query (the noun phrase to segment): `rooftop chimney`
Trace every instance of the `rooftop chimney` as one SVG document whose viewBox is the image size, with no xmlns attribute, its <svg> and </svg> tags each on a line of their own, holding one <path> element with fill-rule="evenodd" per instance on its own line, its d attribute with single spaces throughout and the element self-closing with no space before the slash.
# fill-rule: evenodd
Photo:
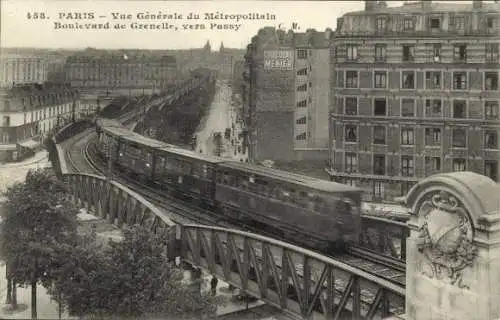
<svg viewBox="0 0 500 320">
<path fill-rule="evenodd" d="M 473 7 L 474 9 L 478 9 L 482 8 L 482 0 L 474 0 L 473 3 Z"/>
<path fill-rule="evenodd" d="M 375 8 L 377 4 L 377 2 L 375 1 L 369 0 L 365 0 L 365 11 L 373 11 Z"/>
<path fill-rule="evenodd" d="M 432 2 L 431 0 L 426 0 L 428 1 L 421 1 L 421 5 L 423 10 L 427 10 L 431 8 Z"/>
</svg>

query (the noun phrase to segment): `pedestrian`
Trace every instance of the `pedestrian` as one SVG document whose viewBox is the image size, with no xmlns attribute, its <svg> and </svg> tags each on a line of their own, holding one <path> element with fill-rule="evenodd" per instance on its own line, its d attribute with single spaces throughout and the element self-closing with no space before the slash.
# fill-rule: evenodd
<svg viewBox="0 0 500 320">
<path fill-rule="evenodd" d="M 212 296 L 215 296 L 216 295 L 216 291 L 218 282 L 218 279 L 214 276 L 213 275 L 210 283 L 211 285 L 211 290 Z"/>
</svg>

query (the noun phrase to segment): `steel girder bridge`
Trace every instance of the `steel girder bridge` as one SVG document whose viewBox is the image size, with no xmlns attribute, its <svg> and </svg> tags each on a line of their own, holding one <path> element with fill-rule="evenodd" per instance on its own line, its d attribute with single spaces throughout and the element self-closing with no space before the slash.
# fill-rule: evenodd
<svg viewBox="0 0 500 320">
<path fill-rule="evenodd" d="M 207 271 L 221 279 L 239 288 L 245 293 L 280 308 L 285 312 L 306 319 L 381 319 L 390 315 L 404 313 L 405 295 L 404 285 L 382 279 L 374 274 L 308 250 L 277 240 L 255 234 L 229 229 L 197 225 L 177 225 L 162 211 L 134 191 L 119 183 L 100 176 L 82 173 L 69 173 L 66 167 L 64 152 L 54 139 L 52 145 L 56 172 L 65 182 L 75 200 L 87 209 L 119 226 L 138 224 L 145 226 L 158 233 L 164 233 L 168 238 L 168 251 L 171 259 L 180 256 L 182 260 Z M 374 253 L 391 255 L 404 261 L 406 232 L 401 231 L 401 226 L 397 226 L 398 232 L 388 232 L 387 220 L 365 218 L 364 243 L 372 247 Z M 366 235 L 375 232 L 378 236 L 373 241 L 367 240 Z M 393 240 L 400 241 L 399 251 L 393 243 Z M 68 137 L 72 135 L 66 132 L 60 136 Z M 387 225 L 381 229 L 380 224 Z M 64 129 L 71 130 L 71 126 Z"/>
</svg>

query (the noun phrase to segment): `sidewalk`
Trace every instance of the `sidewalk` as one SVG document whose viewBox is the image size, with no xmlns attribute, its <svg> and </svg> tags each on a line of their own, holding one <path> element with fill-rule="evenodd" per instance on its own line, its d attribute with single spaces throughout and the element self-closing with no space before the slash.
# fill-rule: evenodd
<svg viewBox="0 0 500 320">
<path fill-rule="evenodd" d="M 5 265 L 0 261 L 0 319 L 31 319 L 31 287 L 25 288 L 17 287 L 17 301 L 19 309 L 14 311 L 10 309 L 10 305 L 6 305 L 6 293 L 7 281 L 5 278 Z M 39 285 L 37 288 L 37 311 L 38 319 L 59 319 L 58 304 L 52 300 L 43 286 Z M 69 314 L 62 312 L 62 319 L 70 319 Z"/>
<path fill-rule="evenodd" d="M 48 159 L 48 153 L 44 151 L 39 152 L 33 157 L 22 162 L 16 163 L 9 163 L 0 165 L 0 192 L 4 191 L 10 186 L 17 182 L 21 182 L 25 180 L 26 175 L 29 170 L 32 169 L 47 167 L 50 167 L 51 163 Z"/>
<path fill-rule="evenodd" d="M 20 162 L 8 163 L 0 164 L 0 170 L 6 168 L 15 168 L 22 167 L 38 163 L 48 159 L 48 152 L 44 150 L 42 150 L 37 152 L 34 156 L 26 159 Z"/>
</svg>

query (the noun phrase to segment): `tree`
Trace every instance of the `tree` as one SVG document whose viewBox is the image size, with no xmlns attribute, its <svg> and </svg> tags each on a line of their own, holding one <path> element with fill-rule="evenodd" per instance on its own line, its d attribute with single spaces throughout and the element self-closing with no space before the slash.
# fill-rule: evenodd
<svg viewBox="0 0 500 320">
<path fill-rule="evenodd" d="M 124 239 L 120 242 L 110 242 L 109 246 L 99 251 L 94 244 L 84 241 L 71 253 L 59 273 L 61 275 L 55 283 L 51 293 L 54 297 L 61 295 L 71 314 L 82 317 L 94 317 L 143 318 L 147 316 L 180 316 L 202 314 L 214 314 L 217 302 L 217 298 L 212 297 L 208 294 L 195 293 L 182 283 L 182 272 L 167 261 L 165 250 L 165 239 L 143 227 L 137 225 L 124 230 Z"/>
<path fill-rule="evenodd" d="M 65 186 L 56 179 L 52 173 L 46 169 L 29 170 L 25 182 L 13 184 L 6 192 L 5 212 L 2 221 L 2 228 L 0 246 L 0 254 L 9 266 L 9 275 L 18 285 L 31 285 L 32 291 L 32 318 L 37 318 L 36 297 L 37 284 L 41 282 L 46 287 L 50 287 L 53 280 L 53 271 L 58 269 L 59 261 L 65 258 L 60 255 L 62 245 L 74 243 L 77 239 L 76 226 L 77 209 L 67 196 Z"/>
</svg>

